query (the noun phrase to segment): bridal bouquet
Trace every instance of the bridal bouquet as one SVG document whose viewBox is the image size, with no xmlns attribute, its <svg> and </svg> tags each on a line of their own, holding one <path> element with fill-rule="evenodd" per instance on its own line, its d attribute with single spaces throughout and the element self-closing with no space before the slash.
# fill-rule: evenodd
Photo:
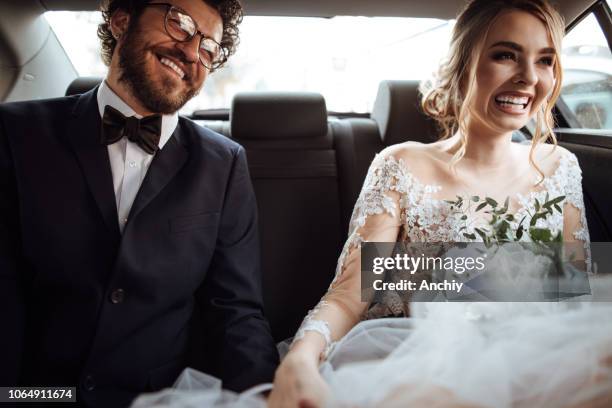
<svg viewBox="0 0 612 408">
<path fill-rule="evenodd" d="M 536 291 L 546 298 L 565 297 L 588 293 L 588 281 L 585 274 L 573 265 L 574 255 L 565 256 L 562 231 L 544 227 L 545 223 L 538 223 L 538 220 L 544 220 L 556 213 L 562 214 L 561 206 L 565 196 L 550 197 L 547 193 L 543 202 L 536 198 L 532 205 L 525 208 L 527 212 L 519 221 L 514 213 L 509 212 L 509 197 L 501 205 L 495 200 L 489 197 L 472 196 L 467 200 L 459 196 L 456 201 L 447 201 L 465 223 L 461 228 L 463 236 L 471 240 L 481 239 L 487 256 L 487 278 L 492 280 L 508 294 L 512 286 L 520 299 L 525 298 L 525 293 Z M 483 211 L 488 215 L 483 226 L 468 228 L 468 213 Z"/>
<path fill-rule="evenodd" d="M 536 197 L 533 212 L 528 209 L 528 214 L 522 217 L 514 231 L 510 224 L 516 220 L 515 215 L 508 212 L 509 204 L 509 197 L 505 201 L 503 207 L 499 206 L 498 202 L 492 198 L 486 197 L 482 199 L 478 196 L 471 196 L 467 202 L 463 197 L 458 196 L 456 201 L 446 201 L 451 205 L 451 209 L 466 212 L 470 210 L 472 206 L 476 205 L 475 213 L 483 210 L 490 215 L 487 227 L 474 228 L 474 233 L 463 232 L 464 237 L 472 240 L 476 240 L 477 233 L 486 245 L 520 241 L 527 232 L 532 242 L 547 243 L 563 243 L 562 231 L 554 232 L 547 228 L 536 227 L 537 221 L 551 216 L 555 211 L 562 213 L 560 205 L 566 196 L 559 196 L 551 199 L 547 193 L 543 204 Z M 467 221 L 468 217 L 465 213 L 460 219 Z M 466 230 L 468 226 L 464 225 L 459 229 L 462 231 Z M 524 225 L 527 220 L 529 225 Z"/>
</svg>

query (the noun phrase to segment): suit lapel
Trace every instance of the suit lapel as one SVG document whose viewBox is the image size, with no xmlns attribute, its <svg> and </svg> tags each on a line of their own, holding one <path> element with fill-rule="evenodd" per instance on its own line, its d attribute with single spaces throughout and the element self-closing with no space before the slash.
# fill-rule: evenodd
<svg viewBox="0 0 612 408">
<path fill-rule="evenodd" d="M 73 115 L 69 124 L 67 138 L 74 150 L 90 190 L 105 222 L 113 236 L 119 237 L 118 218 L 110 164 L 107 147 L 100 143 L 100 135 L 101 121 L 97 101 L 97 86 L 96 88 L 80 96 L 73 111 Z"/>
<path fill-rule="evenodd" d="M 138 215 L 162 190 L 174 177 L 183 166 L 187 159 L 188 155 L 187 149 L 182 142 L 180 122 L 172 136 L 160 151 L 158 151 L 153 159 L 132 206 L 128 218 L 132 219 Z"/>
</svg>

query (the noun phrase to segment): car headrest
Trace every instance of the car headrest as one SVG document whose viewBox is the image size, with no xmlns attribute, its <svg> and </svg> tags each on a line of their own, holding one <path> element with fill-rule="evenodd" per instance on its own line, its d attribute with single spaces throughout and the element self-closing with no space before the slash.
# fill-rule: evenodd
<svg viewBox="0 0 612 408">
<path fill-rule="evenodd" d="M 317 93 L 295 92 L 245 92 L 236 94 L 233 100 L 230 115 L 231 136 L 235 139 L 244 140 L 312 139 L 325 137 L 328 133 L 326 104 L 323 96 Z"/>
<path fill-rule="evenodd" d="M 102 82 L 104 78 L 98 77 L 78 77 L 71 82 L 66 91 L 66 96 L 76 95 L 85 93 L 94 88 Z"/>
<path fill-rule="evenodd" d="M 407 141 L 416 141 L 426 143 L 432 142 L 438 139 L 435 121 L 426 116 L 420 108 L 420 99 L 418 91 L 419 81 L 411 80 L 387 80 L 380 83 L 377 95 L 371 115 L 372 119 L 377 122 L 382 140 L 385 145 L 390 145 Z"/>
</svg>

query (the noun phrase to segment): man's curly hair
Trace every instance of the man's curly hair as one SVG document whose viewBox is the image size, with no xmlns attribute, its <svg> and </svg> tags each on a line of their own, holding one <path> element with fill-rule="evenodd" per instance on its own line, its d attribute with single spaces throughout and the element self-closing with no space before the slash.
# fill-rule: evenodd
<svg viewBox="0 0 612 408">
<path fill-rule="evenodd" d="M 109 67 L 117 42 L 113 36 L 110 27 L 110 20 L 112 15 L 118 10 L 125 10 L 130 16 L 130 20 L 129 24 L 131 29 L 135 23 L 136 24 L 149 0 L 104 0 L 100 8 L 102 15 L 103 21 L 98 27 L 97 34 L 101 42 L 101 55 L 104 63 Z M 220 44 L 225 53 L 226 60 L 235 53 L 239 42 L 239 30 L 238 25 L 242 22 L 243 14 L 243 9 L 239 0 L 201 0 L 205 3 L 217 10 L 221 17 L 223 25 L 223 32 L 222 39 Z"/>
</svg>

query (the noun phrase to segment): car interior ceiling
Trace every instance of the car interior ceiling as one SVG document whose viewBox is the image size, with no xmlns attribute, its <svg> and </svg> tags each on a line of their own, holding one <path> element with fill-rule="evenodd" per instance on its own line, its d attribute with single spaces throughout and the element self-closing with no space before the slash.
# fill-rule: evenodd
<svg viewBox="0 0 612 408">
<path fill-rule="evenodd" d="M 329 117 L 324 98 L 320 94 L 300 92 L 268 93 L 240 93 L 235 96 L 227 120 L 200 123 L 244 145 L 247 154 L 250 172 L 258 202 L 266 312 L 276 339 L 281 340 L 293 334 L 306 310 L 313 306 L 332 280 L 338 256 L 347 234 L 349 219 L 370 163 L 376 154 L 387 146 L 406 141 L 430 142 L 436 139 L 436 126 L 418 109 L 418 81 L 395 80 L 381 82 L 371 115 L 364 117 Z M 2 6 L 11 12 L 0 14 L 0 33 L 17 21 L 28 22 L 31 27 L 8 38 L 0 38 L 0 57 L 7 57 L 14 65 L 0 66 L 0 96 L 27 99 L 39 98 L 40 94 L 34 85 L 40 81 L 26 81 L 18 79 L 25 70 L 38 73 L 49 83 L 45 93 L 76 95 L 94 88 L 102 78 L 78 78 L 72 67 L 46 73 L 39 50 L 52 54 L 61 46 L 44 21 L 35 20 L 47 9 L 95 9 L 97 1 L 44 0 L 19 2 L 21 5 Z M 247 2 L 247 13 L 265 15 L 342 14 L 339 10 L 356 10 L 363 15 L 421 15 L 447 18 L 454 15 L 462 1 L 418 2 L 393 1 L 383 4 L 367 1 L 339 1 L 318 3 L 319 11 L 308 1 L 286 2 L 255 0 Z M 599 188 L 607 184 L 612 164 L 612 150 L 564 142 L 560 143 L 577 154 L 585 175 L 584 186 L 589 227 L 593 241 L 609 241 L 611 228 L 612 188 Z M 564 0 L 558 2 L 567 21 L 571 21 L 593 4 L 592 0 Z M 519 131 L 512 140 L 519 142 L 525 139 Z M 25 37 L 27 44 L 20 44 Z"/>
<path fill-rule="evenodd" d="M 399 0 L 387 0 L 383 2 L 373 2 L 369 0 L 338 0 L 323 2 L 314 2 L 307 0 L 294 0 L 290 2 L 277 0 L 251 0 L 243 2 L 247 15 L 279 16 L 330 17 L 342 15 L 409 17 L 431 17 L 447 19 L 453 18 L 464 3 L 464 0 L 440 0 L 435 2 L 420 0 L 411 1 Z M 98 6 L 99 0 L 29 0 L 35 3 L 40 3 L 46 10 L 95 10 Z M 592 4 L 593 0 L 556 0 L 556 4 L 567 21 L 571 21 Z"/>
</svg>

